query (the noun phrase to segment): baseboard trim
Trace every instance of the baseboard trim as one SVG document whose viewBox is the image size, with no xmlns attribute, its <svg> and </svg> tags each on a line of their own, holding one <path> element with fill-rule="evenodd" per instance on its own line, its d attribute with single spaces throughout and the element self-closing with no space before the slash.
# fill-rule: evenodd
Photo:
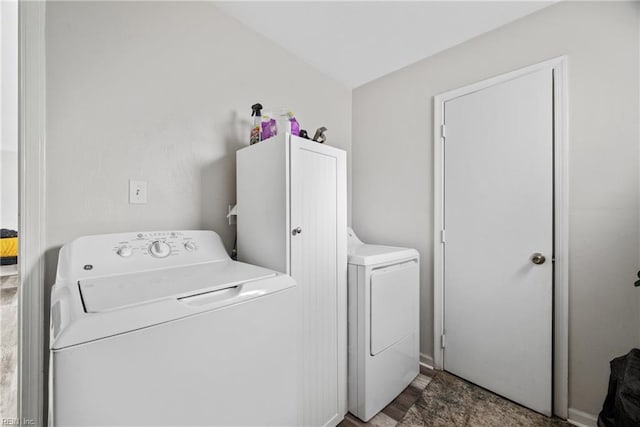
<svg viewBox="0 0 640 427">
<path fill-rule="evenodd" d="M 578 410 L 573 408 L 568 408 L 568 418 L 567 420 L 570 424 L 581 427 L 593 427 L 597 426 L 597 418 L 595 415 Z"/>
<path fill-rule="evenodd" d="M 420 365 L 421 365 L 430 369 L 434 369 L 434 361 L 432 356 L 426 355 L 422 353 L 420 353 Z"/>
</svg>

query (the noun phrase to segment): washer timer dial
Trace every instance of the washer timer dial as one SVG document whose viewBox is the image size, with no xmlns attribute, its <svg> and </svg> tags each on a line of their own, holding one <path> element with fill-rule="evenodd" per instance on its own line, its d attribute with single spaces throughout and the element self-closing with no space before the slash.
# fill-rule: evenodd
<svg viewBox="0 0 640 427">
<path fill-rule="evenodd" d="M 163 258 L 169 256 L 171 253 L 171 247 L 166 242 L 162 241 L 153 241 L 149 247 L 149 251 L 151 255 L 157 258 Z"/>
</svg>

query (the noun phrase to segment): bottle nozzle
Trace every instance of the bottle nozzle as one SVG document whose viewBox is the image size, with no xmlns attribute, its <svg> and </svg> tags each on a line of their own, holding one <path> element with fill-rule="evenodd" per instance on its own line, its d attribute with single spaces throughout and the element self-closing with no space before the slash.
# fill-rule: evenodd
<svg viewBox="0 0 640 427">
<path fill-rule="evenodd" d="M 252 117 L 255 116 L 261 116 L 261 111 L 263 108 L 263 106 L 259 103 L 257 103 L 251 106 L 252 110 Z"/>
</svg>

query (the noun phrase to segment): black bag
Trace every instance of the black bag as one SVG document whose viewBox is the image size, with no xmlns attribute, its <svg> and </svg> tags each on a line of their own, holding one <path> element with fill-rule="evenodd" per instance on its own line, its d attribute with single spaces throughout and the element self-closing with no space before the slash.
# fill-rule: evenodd
<svg viewBox="0 0 640 427">
<path fill-rule="evenodd" d="M 640 426 L 640 349 L 633 349 L 626 355 L 613 359 L 610 363 L 611 372 L 609 382 L 608 393 L 598 418 L 598 427 L 623 427 Z"/>
</svg>

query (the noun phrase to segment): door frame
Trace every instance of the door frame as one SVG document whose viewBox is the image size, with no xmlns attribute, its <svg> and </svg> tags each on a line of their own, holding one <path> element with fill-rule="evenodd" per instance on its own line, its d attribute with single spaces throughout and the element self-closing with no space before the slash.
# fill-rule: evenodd
<svg viewBox="0 0 640 427">
<path fill-rule="evenodd" d="M 554 72 L 554 122 L 553 126 L 554 138 L 554 248 L 555 258 L 553 278 L 554 283 L 553 320 L 553 371 L 552 410 L 553 414 L 566 419 L 568 415 L 568 350 L 569 246 L 569 226 L 568 191 L 569 181 L 568 158 L 568 60 L 565 55 L 551 59 L 434 96 L 434 154 L 433 158 L 434 180 L 434 223 L 433 236 L 434 264 L 433 270 L 434 290 L 434 368 L 443 369 L 444 353 L 441 340 L 444 324 L 444 253 L 441 233 L 444 217 L 444 135 L 442 134 L 445 102 L 537 71 L 549 70 Z"/>
<path fill-rule="evenodd" d="M 37 425 L 46 425 L 45 400 L 45 356 L 46 330 L 44 281 L 45 263 L 45 130 L 46 116 L 45 33 L 46 1 L 18 1 L 19 68 L 18 72 L 19 110 L 18 150 L 19 166 L 19 225 L 20 241 L 18 259 L 20 287 L 18 305 L 18 358 L 17 411 L 18 419 Z"/>
</svg>

